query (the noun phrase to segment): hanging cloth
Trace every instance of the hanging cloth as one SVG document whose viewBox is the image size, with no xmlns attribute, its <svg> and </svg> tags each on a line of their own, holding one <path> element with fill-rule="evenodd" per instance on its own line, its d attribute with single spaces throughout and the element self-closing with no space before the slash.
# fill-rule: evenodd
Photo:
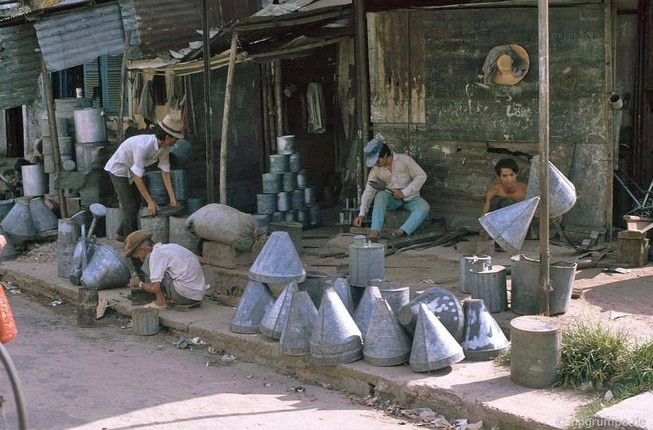
<svg viewBox="0 0 653 430">
<path fill-rule="evenodd" d="M 308 83 L 307 92 L 307 118 L 308 116 L 307 125 L 307 133 L 322 134 L 326 132 L 326 110 L 323 93 L 322 86 L 321 84 L 314 82 Z"/>
</svg>

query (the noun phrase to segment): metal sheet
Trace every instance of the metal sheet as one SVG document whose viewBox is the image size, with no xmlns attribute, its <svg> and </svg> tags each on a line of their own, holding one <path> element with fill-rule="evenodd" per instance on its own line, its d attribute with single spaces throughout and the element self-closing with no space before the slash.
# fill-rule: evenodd
<svg viewBox="0 0 653 430">
<path fill-rule="evenodd" d="M 31 103 L 36 97 L 38 90 L 38 79 L 40 72 L 40 59 L 36 51 L 38 45 L 35 31 L 31 23 L 0 28 L 0 68 L 2 72 L 0 76 L 0 109 L 4 109 Z"/>
<path fill-rule="evenodd" d="M 102 55 L 115 55 L 123 52 L 124 42 L 124 36 L 120 11 L 117 3 L 76 10 L 70 12 L 54 15 L 37 22 L 34 25 L 48 71 L 56 71 L 84 64 L 95 60 Z"/>
</svg>

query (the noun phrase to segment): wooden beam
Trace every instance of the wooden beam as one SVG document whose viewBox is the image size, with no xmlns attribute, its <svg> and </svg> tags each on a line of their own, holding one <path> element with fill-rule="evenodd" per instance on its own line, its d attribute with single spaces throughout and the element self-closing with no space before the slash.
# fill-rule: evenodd
<svg viewBox="0 0 653 430">
<path fill-rule="evenodd" d="M 229 62 L 226 84 L 223 114 L 222 129 L 220 147 L 220 203 L 226 205 L 227 203 L 227 167 L 229 119 L 235 65 L 235 61 L 237 46 L 237 33 L 233 33 L 231 43 Z"/>
</svg>

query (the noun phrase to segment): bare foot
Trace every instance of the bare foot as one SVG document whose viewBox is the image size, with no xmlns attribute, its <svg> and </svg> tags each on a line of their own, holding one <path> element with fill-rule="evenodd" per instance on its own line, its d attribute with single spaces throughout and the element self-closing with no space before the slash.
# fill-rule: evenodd
<svg viewBox="0 0 653 430">
<path fill-rule="evenodd" d="M 373 238 L 378 238 L 379 234 L 379 232 L 375 230 L 371 230 L 368 235 L 368 237 Z"/>
</svg>

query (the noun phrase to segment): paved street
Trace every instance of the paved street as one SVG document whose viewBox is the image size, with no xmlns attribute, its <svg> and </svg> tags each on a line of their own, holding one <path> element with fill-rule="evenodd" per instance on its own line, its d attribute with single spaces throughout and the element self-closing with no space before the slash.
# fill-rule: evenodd
<svg viewBox="0 0 653 430">
<path fill-rule="evenodd" d="M 149 337 L 134 336 L 126 325 L 130 320 L 114 315 L 95 328 L 77 328 L 73 308 L 65 305 L 54 307 L 47 302 L 39 303 L 36 298 L 8 294 L 19 329 L 19 337 L 6 346 L 18 370 L 26 403 L 29 429 L 210 429 L 223 428 L 246 429 L 319 429 L 348 428 L 381 430 L 396 428 L 410 429 L 419 427 L 389 417 L 378 411 L 358 405 L 343 393 L 300 382 L 288 376 L 277 374 L 263 367 L 238 361 L 223 366 L 217 363 L 223 354 L 211 354 L 205 348 L 179 349 L 172 345 L 179 337 L 162 333 Z M 0 393 L 7 402 L 0 414 L 0 430 L 16 428 L 15 402 L 5 371 L 0 373 Z M 304 387 L 304 392 L 296 392 L 293 387 Z"/>
</svg>

